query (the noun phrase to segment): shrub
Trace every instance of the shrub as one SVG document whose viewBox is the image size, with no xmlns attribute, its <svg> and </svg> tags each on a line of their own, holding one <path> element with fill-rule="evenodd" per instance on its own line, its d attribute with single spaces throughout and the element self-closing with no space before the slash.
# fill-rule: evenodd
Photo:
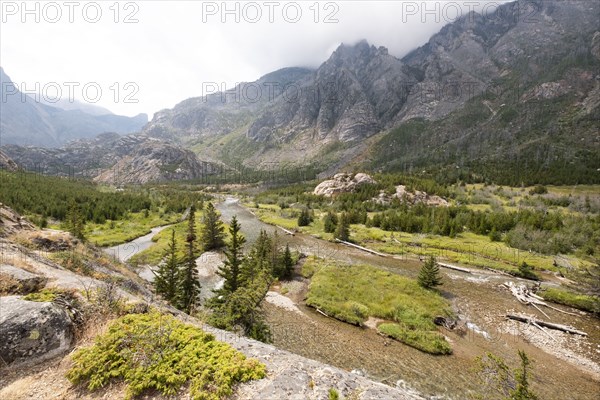
<svg viewBox="0 0 600 400">
<path fill-rule="evenodd" d="M 529 191 L 529 194 L 532 195 L 536 195 L 536 194 L 540 195 L 548 193 L 548 191 L 546 187 L 542 185 L 537 185 Z"/>
<path fill-rule="evenodd" d="M 37 292 L 28 294 L 22 298 L 27 301 L 41 302 L 50 302 L 54 301 L 61 292 L 55 289 L 50 289 L 46 288 Z"/>
<path fill-rule="evenodd" d="M 526 279 L 535 280 L 539 280 L 539 276 L 534 272 L 532 267 L 524 261 L 519 265 L 519 266 L 517 271 L 513 272 L 513 275 Z"/>
<path fill-rule="evenodd" d="M 216 341 L 213 335 L 206 333 L 200 329 L 181 322 L 172 317 L 154 312 L 150 314 L 131 314 L 118 319 L 110 326 L 107 333 L 96 338 L 95 344 L 91 347 L 78 350 L 73 356 L 73 367 L 67 372 L 67 378 L 74 384 L 84 384 L 91 391 L 101 388 L 114 380 L 121 379 L 127 384 L 126 398 L 130 399 L 148 390 L 156 390 L 167 396 L 175 395 L 182 386 L 189 383 L 191 398 L 197 400 L 209 400 L 224 399 L 231 395 L 235 384 L 265 377 L 265 366 L 254 359 L 247 359 L 244 355 L 225 343 Z"/>
<path fill-rule="evenodd" d="M 328 400 L 338 400 L 339 398 L 339 394 L 337 390 L 333 388 L 330 388 L 328 394 Z"/>
<path fill-rule="evenodd" d="M 301 212 L 298 218 L 297 222 L 299 227 L 305 226 L 309 226 L 312 221 L 312 219 L 310 213 L 308 209 L 304 208 Z"/>
</svg>

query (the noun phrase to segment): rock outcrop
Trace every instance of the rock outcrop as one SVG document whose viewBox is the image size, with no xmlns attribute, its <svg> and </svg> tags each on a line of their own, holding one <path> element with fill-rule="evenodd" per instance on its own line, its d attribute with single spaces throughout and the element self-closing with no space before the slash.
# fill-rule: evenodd
<svg viewBox="0 0 600 400">
<path fill-rule="evenodd" d="M 0 297 L 0 338 L 0 361 L 5 365 L 30 364 L 37 363 L 66 352 L 70 347 L 73 339 L 72 322 L 67 312 L 58 306 L 48 302 L 38 302 L 26 301 L 17 296 Z"/>
<path fill-rule="evenodd" d="M 408 203 L 413 204 L 421 203 L 432 206 L 449 206 L 448 201 L 437 195 L 430 195 L 425 192 L 417 190 L 413 191 L 408 191 L 405 185 L 398 185 L 395 192 L 391 195 L 387 195 L 383 190 L 378 197 L 373 199 L 373 201 L 383 204 L 387 204 L 396 198 Z"/>
<path fill-rule="evenodd" d="M 363 173 L 358 173 L 355 175 L 343 173 L 335 174 L 332 179 L 321 182 L 312 192 L 316 195 L 321 195 L 327 197 L 331 197 L 341 193 L 347 193 L 354 192 L 359 187 L 366 184 L 376 184 L 376 182 L 370 175 Z"/>
<path fill-rule="evenodd" d="M 18 165 L 0 149 L 0 170 L 14 171 L 18 169 Z"/>
<path fill-rule="evenodd" d="M 17 232 L 21 230 L 34 230 L 35 226 L 21 216 L 9 207 L 6 206 L 0 203 L 0 237 L 8 236 Z"/>
<path fill-rule="evenodd" d="M 26 294 L 40 290 L 47 284 L 47 278 L 24 270 L 14 266 L 6 264 L 0 264 L 0 295 L 5 294 Z"/>
</svg>

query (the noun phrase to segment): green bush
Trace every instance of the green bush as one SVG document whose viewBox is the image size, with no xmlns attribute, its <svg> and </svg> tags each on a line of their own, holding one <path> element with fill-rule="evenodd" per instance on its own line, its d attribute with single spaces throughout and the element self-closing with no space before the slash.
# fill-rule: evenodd
<svg viewBox="0 0 600 400">
<path fill-rule="evenodd" d="M 191 325 L 185 324 L 170 316 L 154 312 L 149 314 L 133 314 L 122 317 L 114 321 L 106 334 L 99 336 L 92 347 L 78 350 L 73 356 L 73 367 L 67 372 L 67 378 L 74 384 L 84 384 L 91 391 L 101 388 L 114 380 L 121 379 L 127 383 L 126 399 L 130 399 L 148 390 L 156 390 L 167 396 L 175 395 L 181 387 L 189 383 L 190 397 L 196 400 L 213 400 L 226 398 L 232 394 L 234 385 L 254 379 L 262 379 L 265 375 L 265 366 L 254 359 L 247 359 L 244 355 L 225 343 L 216 341 L 213 335 L 207 333 Z"/>
<path fill-rule="evenodd" d="M 55 289 L 49 289 L 45 288 L 37 292 L 28 294 L 22 299 L 28 301 L 43 302 L 50 302 L 54 301 L 61 292 Z"/>
<path fill-rule="evenodd" d="M 533 271 L 533 267 L 528 264 L 524 261 L 519 265 L 519 266 L 518 270 L 511 273 L 515 276 L 521 277 L 521 278 L 533 280 L 538 281 L 540 280 L 539 276 Z"/>
<path fill-rule="evenodd" d="M 410 346 L 431 354 L 440 355 L 452 354 L 452 350 L 449 344 L 442 335 L 437 332 L 431 331 L 420 331 L 407 329 L 398 324 L 390 323 L 385 323 L 378 326 L 378 330 L 384 334 L 389 336 Z"/>
<path fill-rule="evenodd" d="M 337 400 L 339 399 L 339 395 L 338 391 L 334 388 L 330 388 L 328 394 L 328 400 Z"/>
</svg>

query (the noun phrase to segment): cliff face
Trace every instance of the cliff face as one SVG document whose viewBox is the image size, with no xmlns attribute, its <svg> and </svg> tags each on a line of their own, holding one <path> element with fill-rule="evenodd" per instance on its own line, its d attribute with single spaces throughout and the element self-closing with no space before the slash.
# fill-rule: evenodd
<svg viewBox="0 0 600 400">
<path fill-rule="evenodd" d="M 575 180 L 589 180 L 600 165 L 592 153 L 600 150 L 600 142 L 594 122 L 599 112 L 600 31 L 597 21 L 600 3 L 587 1 L 525 0 L 502 5 L 491 15 L 469 14 L 446 26 L 426 44 L 400 59 L 364 41 L 354 45 L 342 45 L 315 71 L 282 70 L 237 88 L 238 93 L 252 87 L 261 87 L 264 95 L 268 84 L 284 89 L 251 102 L 244 95 L 239 102 L 221 102 L 222 97 L 236 98 L 231 92 L 184 101 L 173 109 L 161 112 L 143 129 L 146 133 L 189 145 L 203 155 L 230 165 L 241 163 L 256 169 L 265 169 L 274 164 L 317 164 L 322 170 L 335 171 L 358 159 L 370 168 L 398 169 L 400 165 L 447 167 L 466 166 L 483 175 L 489 170 L 487 159 L 497 157 L 493 170 L 511 169 L 513 176 L 516 153 L 530 162 L 525 169 L 541 170 L 550 163 L 574 163 L 579 175 Z M 529 147 L 531 143 L 539 143 L 534 155 Z M 387 135 L 397 129 L 411 133 Z M 579 139 L 575 140 L 571 132 L 578 132 Z"/>
</svg>

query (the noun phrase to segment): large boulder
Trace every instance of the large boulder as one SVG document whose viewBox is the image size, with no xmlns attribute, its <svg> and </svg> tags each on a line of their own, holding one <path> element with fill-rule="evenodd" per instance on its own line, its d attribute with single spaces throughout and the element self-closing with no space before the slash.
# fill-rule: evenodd
<svg viewBox="0 0 600 400">
<path fill-rule="evenodd" d="M 36 302 L 26 301 L 17 296 L 0 297 L 0 361 L 1 365 L 35 364 L 68 351 L 73 340 L 72 321 L 67 312 L 55 304 L 48 302 Z"/>
<path fill-rule="evenodd" d="M 332 179 L 321 182 L 314 190 L 314 195 L 321 195 L 327 197 L 331 197 L 341 193 L 345 193 L 354 192 L 359 187 L 366 184 L 375 184 L 377 183 L 372 177 L 367 174 L 361 173 L 357 173 L 356 175 L 341 173 L 337 173 Z"/>
<path fill-rule="evenodd" d="M 47 278 L 24 270 L 15 266 L 4 264 L 0 264 L 0 294 L 27 294 L 33 292 L 38 291 L 45 286 L 47 282 Z"/>
</svg>

